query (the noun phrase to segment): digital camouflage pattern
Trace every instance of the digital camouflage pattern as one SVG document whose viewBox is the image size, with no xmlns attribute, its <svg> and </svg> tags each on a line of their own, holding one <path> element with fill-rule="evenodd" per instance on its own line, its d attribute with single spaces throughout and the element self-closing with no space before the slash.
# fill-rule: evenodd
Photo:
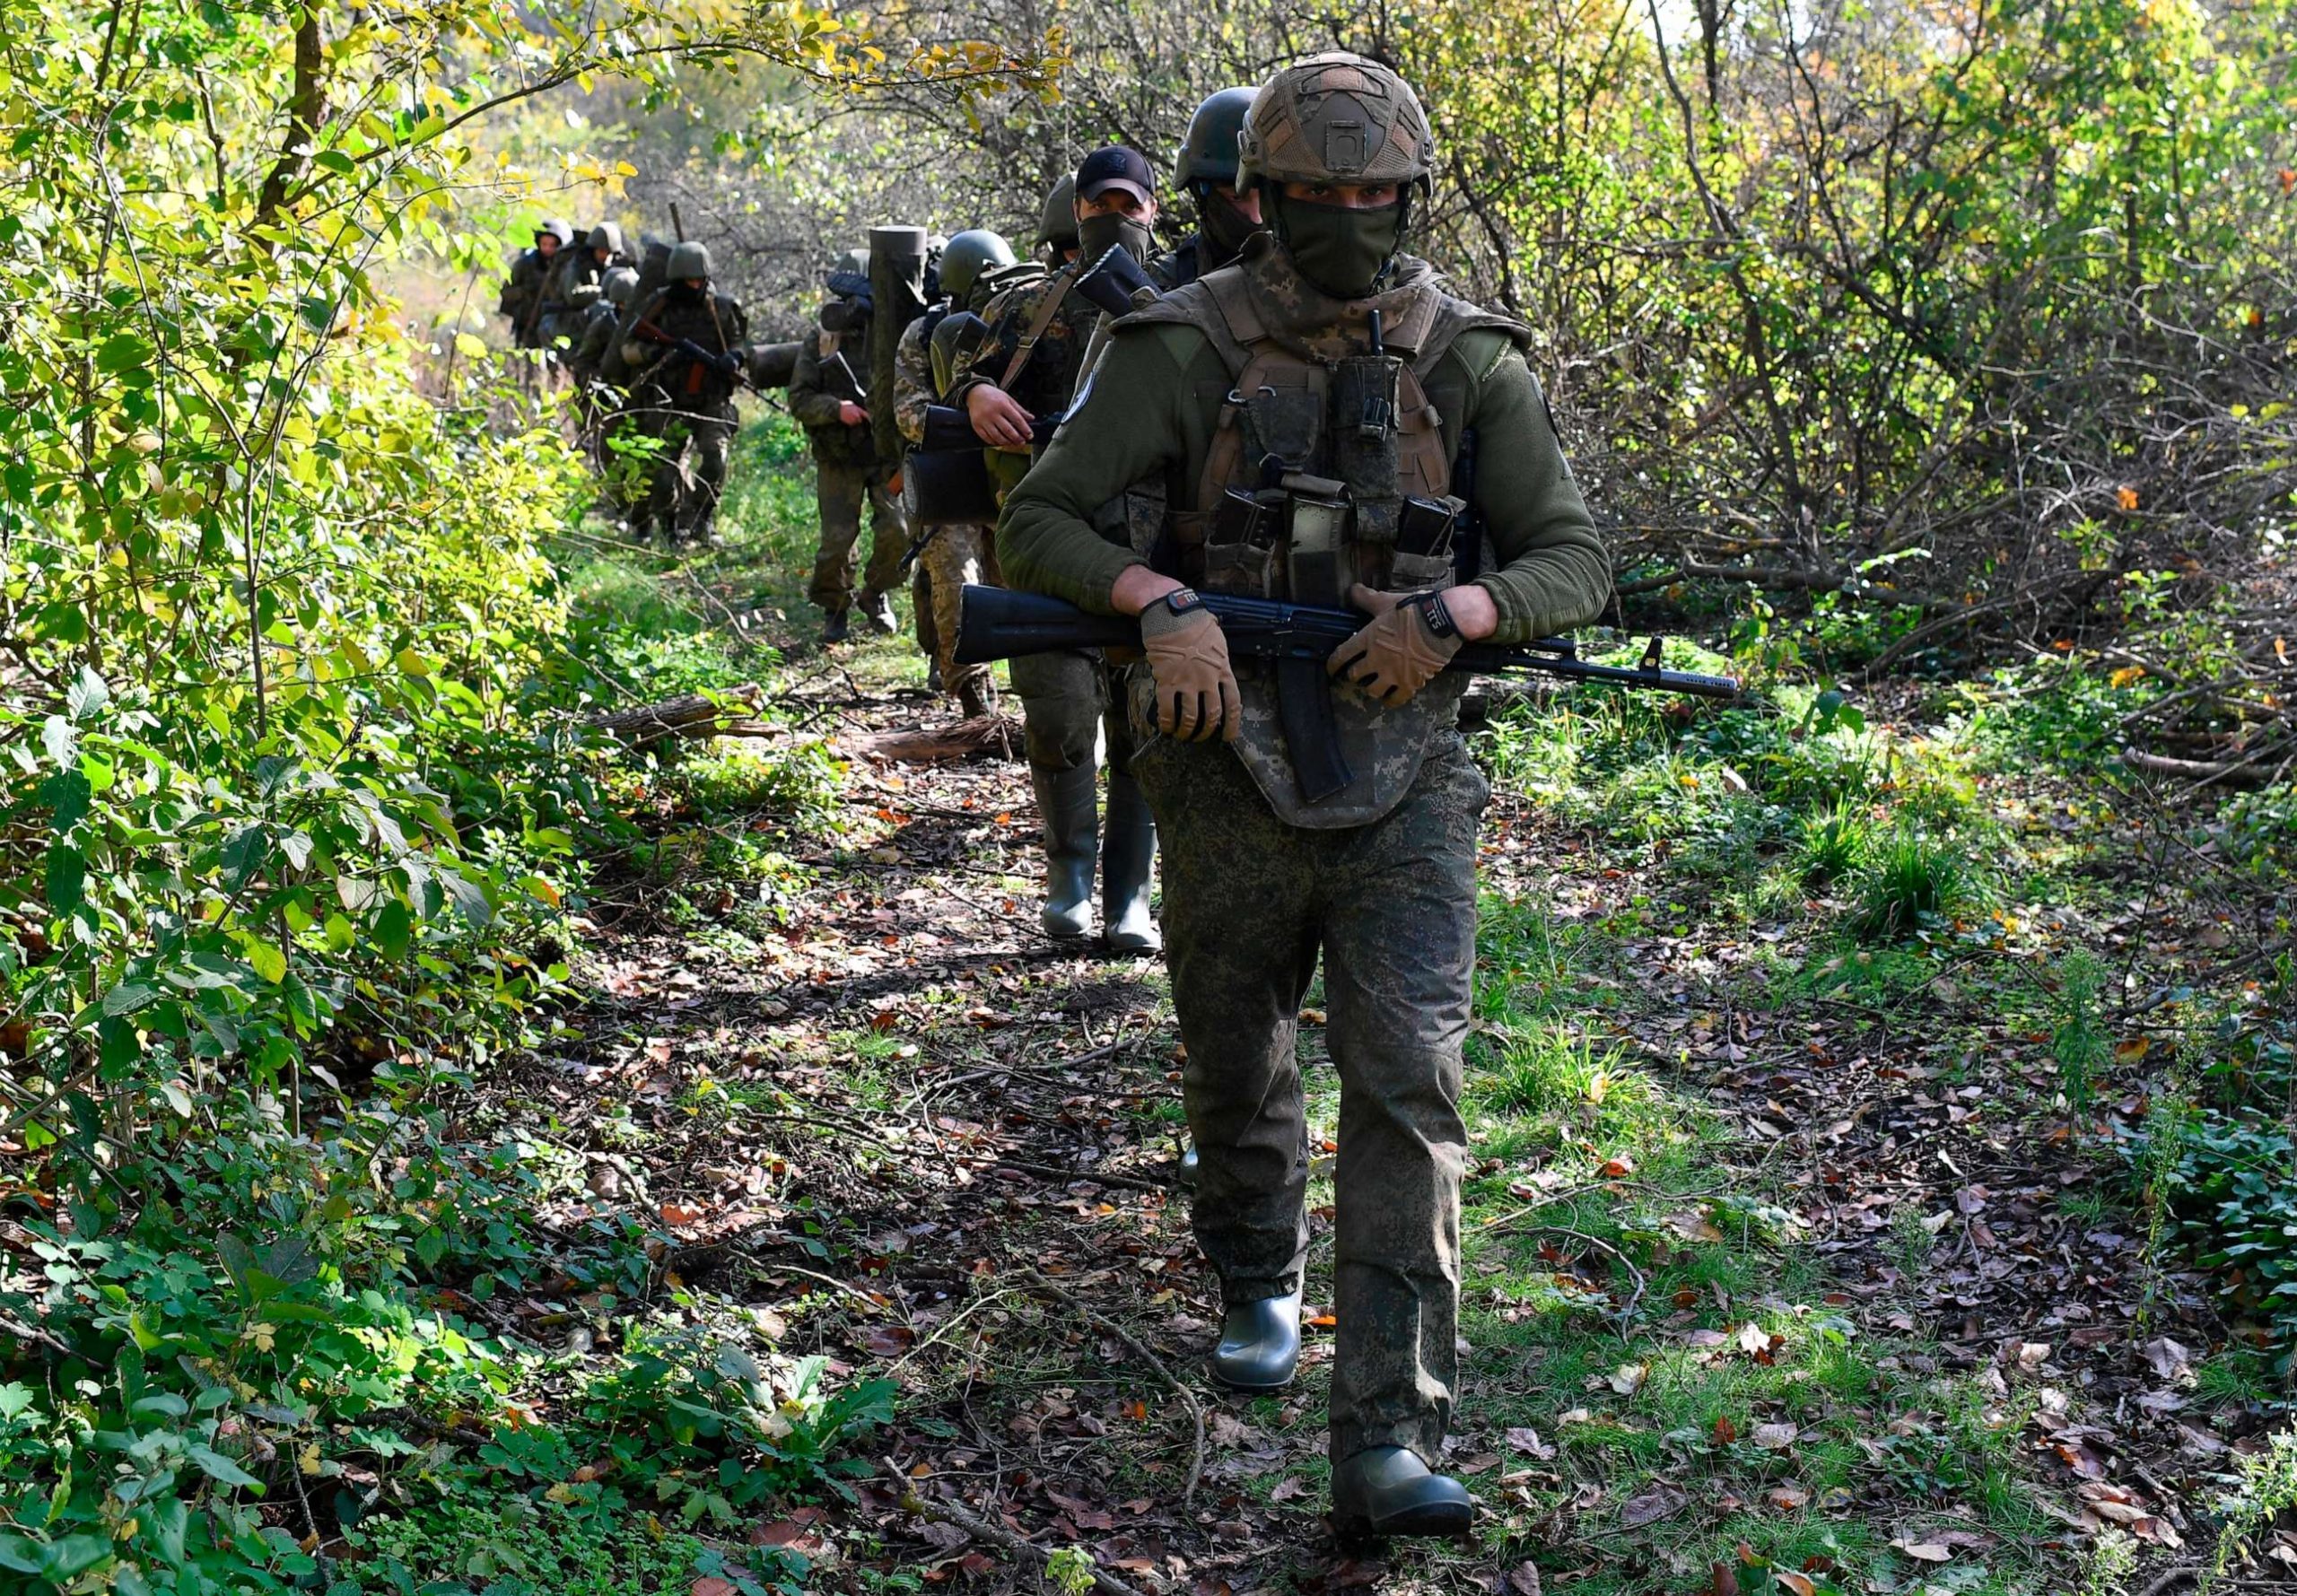
<svg viewBox="0 0 2297 1596">
<path fill-rule="evenodd" d="M 1332 1455 L 1336 1462 L 1369 1445 L 1407 1445 L 1436 1467 L 1454 1394 L 1459 1193 L 1466 1137 L 1457 1109 L 1474 953 L 1476 831 L 1489 790 L 1454 732 L 1425 761 L 1406 798 L 1371 825 L 1311 832 L 1279 821 L 1225 746 L 1150 737 L 1133 754 L 1131 769 L 1149 799 L 1162 845 L 1166 959 L 1186 1053 L 1182 1088 L 1201 1166 L 1192 1209 L 1195 1234 L 1233 1304 L 1296 1290 L 1308 1238 L 1306 1122 L 1296 1042 L 1297 1016 L 1322 953 L 1327 1018 L 1323 1038 L 1342 1086 L 1335 1185 L 1335 1313 L 1341 1329 L 1331 1395 Z"/>
<path fill-rule="evenodd" d="M 1296 1047 L 1297 1012 L 1322 958 L 1329 1050 L 1341 1083 L 1335 1246 L 1339 1342 L 1330 1403 L 1334 1461 L 1376 1445 L 1402 1444 L 1437 1468 L 1454 1394 L 1459 1189 L 1466 1143 L 1457 1105 L 1474 961 L 1476 828 L 1489 792 L 1450 722 L 1457 688 L 1432 686 L 1402 712 L 1335 693 L 1344 741 L 1358 718 L 1373 736 L 1376 787 L 1401 789 L 1338 823 L 1293 824 L 1298 808 L 1228 743 L 1183 744 L 1141 727 L 1131 765 L 1155 813 L 1164 859 L 1164 926 L 1174 999 L 1187 1053 L 1183 1094 L 1202 1168 L 1193 1211 L 1198 1237 L 1232 1303 L 1281 1295 L 1297 1286 L 1305 1244 L 1306 1121 Z M 1511 327 L 1438 292 L 1425 263 L 1402 258 L 1388 300 L 1329 301 L 1301 280 L 1281 245 L 1259 234 L 1238 263 L 1119 321 L 1061 431 L 1004 506 L 998 551 L 1010 581 L 1107 613 L 1114 580 L 1172 544 L 1183 516 L 1198 516 L 1228 395 L 1249 358 L 1216 308 L 1218 292 L 1250 292 L 1263 324 L 1314 362 L 1360 353 L 1376 303 L 1423 392 L 1446 478 L 1464 426 L 1478 430 L 1480 470 L 1475 484 L 1501 641 L 1518 641 L 1592 620 L 1607 598 L 1611 571 Z M 1129 519 L 1107 527 L 1106 505 L 1159 485 L 1170 519 L 1145 533 Z M 1246 744 L 1267 746 L 1273 696 L 1245 667 Z"/>
<path fill-rule="evenodd" d="M 948 525 L 924 530 L 917 564 L 924 572 L 936 659 L 945 692 L 959 699 L 969 711 L 986 705 L 993 692 L 993 672 L 985 665 L 959 665 L 954 658 L 963 586 L 969 584 L 999 585 L 1000 579 L 993 551 L 993 528 L 985 525 Z M 895 362 L 895 424 L 905 441 L 913 446 L 922 441 L 926 409 L 937 398 L 931 367 L 930 335 L 939 318 L 932 313 L 912 320 L 897 345 Z"/>
</svg>

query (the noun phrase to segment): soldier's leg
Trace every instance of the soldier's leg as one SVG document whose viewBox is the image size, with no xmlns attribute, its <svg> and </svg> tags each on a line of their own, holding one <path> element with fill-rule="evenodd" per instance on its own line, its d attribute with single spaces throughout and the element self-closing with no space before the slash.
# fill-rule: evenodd
<svg viewBox="0 0 2297 1596">
<path fill-rule="evenodd" d="M 982 584 L 988 574 L 985 554 L 992 536 L 991 528 L 975 526 L 945 526 L 935 530 L 925 545 L 919 563 L 930 568 L 937 652 L 944 689 L 958 698 L 969 715 L 985 712 L 995 702 L 992 674 L 987 666 L 957 664 L 953 656 L 958 639 L 962 588 L 967 584 Z"/>
<path fill-rule="evenodd" d="M 1157 952 L 1163 943 L 1150 908 L 1152 868 L 1157 844 L 1156 824 L 1131 767 L 1134 738 L 1130 719 L 1125 669 L 1103 665 L 1100 682 L 1108 776 L 1107 800 L 1102 832 L 1100 864 L 1104 937 L 1113 953 L 1136 955 Z"/>
<path fill-rule="evenodd" d="M 1134 754 L 1131 766 L 1157 815 L 1164 847 L 1166 961 L 1186 1054 L 1182 1085 L 1189 1125 L 1201 1160 L 1192 1214 L 1197 1240 L 1219 1277 L 1227 1307 L 1287 1296 L 1297 1290 L 1308 1237 L 1304 1206 L 1307 1180 L 1306 1123 L 1295 1036 L 1297 1011 L 1315 966 L 1318 837 L 1278 822 L 1231 751 L 1219 745 L 1184 745 L 1156 737 Z"/>
<path fill-rule="evenodd" d="M 710 406 L 705 414 L 692 422 L 692 441 L 689 451 L 693 483 L 686 515 L 686 534 L 696 538 L 708 537 L 725 487 L 732 437 L 738 423 L 738 414 L 729 399 Z"/>
<path fill-rule="evenodd" d="M 906 512 L 898 497 L 890 492 L 883 481 L 870 484 L 870 550 L 857 604 L 875 629 L 889 634 L 896 626 L 888 596 L 900 580 L 900 565 L 909 545 L 910 532 Z"/>
<path fill-rule="evenodd" d="M 686 467 L 682 458 L 689 443 L 690 421 L 680 401 L 673 400 L 649 412 L 648 434 L 659 442 L 659 451 L 651 463 L 651 486 L 643 514 L 655 528 L 667 537 L 675 536 L 679 527 L 679 511 L 686 493 Z"/>
<path fill-rule="evenodd" d="M 1100 731 L 1099 663 L 1088 656 L 1068 652 L 1029 656 L 1010 662 L 1010 680 L 1024 706 L 1024 740 L 1043 824 L 1047 857 L 1047 895 L 1039 918 L 1047 935 L 1059 938 L 1081 937 L 1089 929 L 1097 840 L 1096 754 Z"/>
<path fill-rule="evenodd" d="M 936 619 L 933 607 L 933 578 L 922 552 L 911 566 L 910 581 L 917 647 L 929 662 L 928 690 L 939 693 L 944 685 L 940 666 Z"/>
<path fill-rule="evenodd" d="M 1476 834 L 1489 788 L 1458 744 L 1429 759 L 1401 804 L 1380 822 L 1348 833 L 1328 874 L 1324 921 L 1328 1045 L 1343 1084 L 1337 1164 L 1336 1306 L 1339 1342 L 1331 1397 L 1332 1452 L 1335 1464 L 1371 1447 L 1404 1446 L 1435 1466 L 1454 1399 L 1460 1190 L 1466 1138 L 1457 1106 L 1470 1013 L 1475 938 Z"/>
<path fill-rule="evenodd" d="M 861 470 L 821 460 L 817 457 L 817 498 L 821 536 L 807 595 L 809 600 L 841 624 L 852 602 L 855 543 L 860 534 L 860 518 L 866 488 Z"/>
</svg>

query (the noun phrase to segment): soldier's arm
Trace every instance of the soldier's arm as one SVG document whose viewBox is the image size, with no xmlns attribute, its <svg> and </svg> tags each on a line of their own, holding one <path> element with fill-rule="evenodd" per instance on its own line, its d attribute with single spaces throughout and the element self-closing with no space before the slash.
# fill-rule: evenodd
<svg viewBox="0 0 2297 1596">
<path fill-rule="evenodd" d="M 790 414 L 802 425 L 814 429 L 839 424 L 840 402 L 836 396 L 825 391 L 822 379 L 822 359 L 819 335 L 808 337 L 801 348 L 788 390 Z"/>
<path fill-rule="evenodd" d="M 1201 455 L 1207 423 L 1194 412 L 1194 397 L 1209 384 L 1215 394 L 1226 388 L 1226 372 L 1201 334 L 1183 327 L 1149 327 L 1114 335 L 1079 403 L 1006 501 L 996 537 L 1000 566 L 1010 585 L 1060 597 L 1095 613 L 1114 613 L 1109 591 L 1127 568 L 1146 563 L 1130 547 L 1105 541 L 1090 524 L 1095 512 L 1133 484 Z"/>
<path fill-rule="evenodd" d="M 1460 339 L 1453 353 L 1469 365 L 1477 387 L 1469 422 L 1476 430 L 1475 501 L 1483 519 L 1486 571 L 1476 580 L 1492 597 L 1499 620 L 1490 641 L 1513 644 L 1569 631 L 1600 616 L 1612 591 L 1612 559 L 1600 538 L 1550 422 L 1546 406 L 1519 351 L 1497 333 L 1470 333 Z"/>
</svg>

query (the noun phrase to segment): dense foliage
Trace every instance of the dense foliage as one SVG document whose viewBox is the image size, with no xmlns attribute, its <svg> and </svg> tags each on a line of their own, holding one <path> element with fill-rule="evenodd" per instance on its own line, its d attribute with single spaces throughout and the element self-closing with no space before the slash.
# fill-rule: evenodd
<svg viewBox="0 0 2297 1596">
<path fill-rule="evenodd" d="M 1704 0 L 1680 37 L 1632 4 L 1430 7 L 1337 20 L 1277 3 L 1176 7 L 965 4 L 842 19 L 800 1 L 624 4 L 575 23 L 497 0 L 429 0 L 399 8 L 0 1 L 0 1569 L 39 1588 L 235 1590 L 321 1580 L 313 1548 L 354 1531 L 372 1589 L 417 1584 L 442 1545 L 482 1574 L 565 1589 L 619 1532 L 580 1514 L 631 1500 L 721 1530 L 773 1495 L 838 1490 L 843 1439 L 886 1417 L 884 1389 L 828 1386 L 819 1363 L 754 1358 L 676 1313 L 576 1367 L 485 1318 L 497 1293 L 551 1287 L 600 1314 L 664 1286 L 643 1226 L 598 1221 L 546 1235 L 531 1199 L 572 1179 L 563 1159 L 476 1112 L 469 1084 L 552 1037 L 587 873 L 611 843 L 607 766 L 580 714 L 614 687 L 545 547 L 587 496 L 560 423 L 467 327 L 411 328 L 385 284 L 490 278 L 530 213 L 686 198 L 691 222 L 795 314 L 826 246 L 887 217 L 1027 231 L 1041 187 L 1087 144 L 1122 136 L 1166 159 L 1197 96 L 1333 41 L 1386 54 L 1422 85 L 1445 142 L 1428 252 L 1533 322 L 1541 367 L 1640 592 L 1691 606 L 1703 582 L 1750 583 L 1816 612 L 1797 641 L 1760 601 L 1734 615 L 1750 659 L 1898 661 L 1972 624 L 2133 624 L 2153 642 L 2121 688 L 2168 681 L 2180 735 L 2248 768 L 2286 746 L 2292 666 L 2279 643 L 2297 433 L 2288 398 L 2297 306 L 2297 117 L 2290 1 L 2062 0 L 1752 12 Z M 1810 694 L 1745 746 L 1681 749 L 1655 728 L 1614 796 L 1649 826 L 1680 821 L 1718 870 L 1787 849 L 1810 891 L 1844 885 L 1846 925 L 1877 944 L 1974 934 L 1989 883 L 1956 867 L 1974 833 L 1950 781 L 1868 736 L 1838 695 Z M 2182 1222 L 2223 1225 L 2261 1314 L 2283 1311 L 2285 1135 L 2212 1121 L 2179 1155 Z M 2287 868 L 2285 783 L 2230 812 L 2223 854 L 2262 875 Z M 616 656 L 656 692 L 712 685 L 678 656 Z M 566 1523 L 559 1559 L 513 1568 L 543 1521 Z M 1729 802 L 1699 781 L 1734 759 L 1758 779 Z M 438 1533 L 385 1513 L 418 1498 L 449 1504 Z M 522 1404 L 538 1381 L 563 1399 L 549 1423 Z"/>
</svg>

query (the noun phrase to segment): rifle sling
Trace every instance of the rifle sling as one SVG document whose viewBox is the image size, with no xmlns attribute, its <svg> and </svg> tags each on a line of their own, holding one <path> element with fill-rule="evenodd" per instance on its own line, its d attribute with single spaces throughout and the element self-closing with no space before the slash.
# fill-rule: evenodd
<svg viewBox="0 0 2297 1596">
<path fill-rule="evenodd" d="M 997 385 L 1000 388 L 1009 390 L 1059 310 L 1079 272 L 1079 263 L 1073 263 L 1052 279 L 1050 286 Z"/>
<path fill-rule="evenodd" d="M 1323 659 L 1286 656 L 1276 662 L 1279 715 L 1286 747 L 1305 802 L 1314 805 L 1345 790 L 1355 779 L 1340 748 L 1328 676 Z"/>
</svg>

